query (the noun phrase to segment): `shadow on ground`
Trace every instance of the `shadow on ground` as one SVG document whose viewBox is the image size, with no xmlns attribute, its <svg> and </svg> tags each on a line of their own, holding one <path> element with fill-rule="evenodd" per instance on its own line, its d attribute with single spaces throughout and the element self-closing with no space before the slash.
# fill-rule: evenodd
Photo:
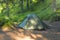
<svg viewBox="0 0 60 40">
<path fill-rule="evenodd" d="M 7 31 L 0 29 L 0 40 L 60 40 L 60 31 L 55 31 L 59 29 L 58 28 L 57 29 L 55 25 L 54 27 L 52 26 L 51 28 L 53 29 L 49 29 L 44 31 L 32 30 L 27 30 L 19 29 L 17 28 L 13 30 L 14 29 Z M 58 24 L 55 23 L 54 25 L 56 24 L 57 26 Z"/>
</svg>

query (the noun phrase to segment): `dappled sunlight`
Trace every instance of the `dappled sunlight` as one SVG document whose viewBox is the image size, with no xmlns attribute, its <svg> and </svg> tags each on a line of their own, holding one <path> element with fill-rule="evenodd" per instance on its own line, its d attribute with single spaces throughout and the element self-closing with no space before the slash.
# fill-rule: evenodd
<svg viewBox="0 0 60 40">
<path fill-rule="evenodd" d="M 39 39 L 47 40 L 45 37 L 44 38 L 42 34 L 34 34 L 34 33 L 32 33 L 33 32 L 33 30 L 31 31 L 30 30 L 22 30 L 22 29 L 19 29 L 19 32 L 18 32 L 15 30 L 15 31 L 9 32 L 6 34 L 9 35 L 12 38 L 16 40 L 38 40 Z M 19 33 L 20 32 L 20 33 Z M 13 35 L 13 36 L 12 36 Z"/>
<path fill-rule="evenodd" d="M 28 36 L 22 39 L 23 40 L 35 40 L 33 39 L 32 38 Z"/>
<path fill-rule="evenodd" d="M 60 12 L 60 10 L 56 10 L 56 12 Z"/>
<path fill-rule="evenodd" d="M 32 26 L 27 29 L 34 29 L 34 27 Z"/>
<path fill-rule="evenodd" d="M 10 3 L 9 6 L 9 8 L 12 8 L 12 3 Z"/>
<path fill-rule="evenodd" d="M 22 29 L 17 29 L 21 32 L 24 32 L 24 30 Z"/>
<path fill-rule="evenodd" d="M 49 0 L 51 1 L 47 0 L 0 0 L 0 40 L 60 40 L 60 28 L 59 30 L 60 26 L 60 0 L 59 1 L 58 3 L 58 0 Z M 56 23 L 56 24 L 52 22 L 55 22 L 55 18 L 57 22 L 57 19 L 59 23 Z M 42 21 L 47 21 L 50 23 L 45 22 L 45 23 Z M 57 2 L 54 2 L 55 1 Z"/>
<path fill-rule="evenodd" d="M 3 8 L 1 6 L 0 9 L 0 14 Z"/>
<path fill-rule="evenodd" d="M 42 38 L 43 38 L 43 36 L 39 34 L 38 34 L 35 36 Z"/>
<path fill-rule="evenodd" d="M 10 28 L 6 25 L 2 26 L 2 29 L 1 30 L 5 32 L 6 31 L 10 31 Z"/>
<path fill-rule="evenodd" d="M 34 34 L 32 34 L 30 35 L 34 38 L 36 38 L 38 37 Z"/>
<path fill-rule="evenodd" d="M 13 23 L 16 25 L 19 23 L 15 22 Z"/>
<path fill-rule="evenodd" d="M 9 35 L 8 34 L 8 33 L 2 30 L 0 30 L 0 40 L 15 40 Z"/>
<path fill-rule="evenodd" d="M 31 38 L 32 37 L 27 36 L 23 38 L 19 37 L 16 37 L 16 40 L 35 40 Z"/>
<path fill-rule="evenodd" d="M 5 19 L 9 19 L 9 17 L 7 16 L 5 16 Z"/>
<path fill-rule="evenodd" d="M 6 31 L 10 29 L 7 28 L 2 28 L 2 31 Z"/>
<path fill-rule="evenodd" d="M 50 37 L 51 35 L 54 36 L 51 34 L 57 35 L 55 34 L 60 35 L 60 33 L 59 32 L 55 33 L 48 33 L 42 32 L 41 34 L 41 31 L 37 31 L 33 30 L 35 31 L 31 30 L 29 30 L 17 29 L 19 30 L 15 29 L 17 30 L 12 30 L 7 32 L 2 30 L 3 32 L 4 33 L 0 33 L 0 38 L 3 40 L 7 38 L 8 35 L 8 39 L 9 39 L 13 40 L 11 39 L 18 40 L 46 40 L 51 39 Z M 48 38 L 47 36 L 48 34 Z M 36 33 L 35 34 L 35 32 L 36 32 Z M 4 37 L 5 37 L 5 38 L 4 39 Z"/>
<path fill-rule="evenodd" d="M 32 0 L 33 2 L 37 2 L 37 0 Z"/>
<path fill-rule="evenodd" d="M 32 19 L 32 20 L 29 21 L 34 25 L 36 25 L 38 23 Z"/>
<path fill-rule="evenodd" d="M 42 39 L 43 40 L 49 40 L 46 38 L 41 34 L 31 34 L 32 38 L 38 40 Z"/>
<path fill-rule="evenodd" d="M 6 3 L 4 3 L 2 4 L 3 8 L 6 8 Z"/>
</svg>

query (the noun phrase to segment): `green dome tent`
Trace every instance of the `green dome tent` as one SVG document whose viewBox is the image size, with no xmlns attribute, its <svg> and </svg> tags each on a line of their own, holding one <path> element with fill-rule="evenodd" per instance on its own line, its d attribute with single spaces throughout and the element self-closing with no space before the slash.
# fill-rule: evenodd
<svg viewBox="0 0 60 40">
<path fill-rule="evenodd" d="M 42 29 L 46 29 L 48 26 L 43 22 L 42 21 L 36 14 L 31 14 L 27 15 L 27 16 L 24 21 L 20 24 L 18 26 L 19 28 L 28 29 L 37 29 L 41 30 Z"/>
</svg>

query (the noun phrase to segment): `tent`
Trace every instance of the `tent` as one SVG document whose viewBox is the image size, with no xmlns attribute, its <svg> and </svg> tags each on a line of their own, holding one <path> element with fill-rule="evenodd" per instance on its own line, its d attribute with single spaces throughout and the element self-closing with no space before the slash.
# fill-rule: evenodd
<svg viewBox="0 0 60 40">
<path fill-rule="evenodd" d="M 39 17 L 35 14 L 31 14 L 27 15 L 27 16 L 24 21 L 20 24 L 19 23 L 18 28 L 29 29 L 37 29 L 41 30 L 42 29 L 46 29 L 48 27 Z"/>
</svg>

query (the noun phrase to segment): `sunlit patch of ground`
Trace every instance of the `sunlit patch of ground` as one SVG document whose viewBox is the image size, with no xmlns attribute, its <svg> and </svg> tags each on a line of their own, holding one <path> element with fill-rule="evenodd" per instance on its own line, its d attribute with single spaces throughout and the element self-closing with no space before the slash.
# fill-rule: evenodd
<svg viewBox="0 0 60 40">
<path fill-rule="evenodd" d="M 0 33 L 0 38 L 1 40 L 6 40 L 6 39 L 8 40 L 7 37 L 9 38 L 9 40 L 40 40 L 41 39 L 41 40 L 47 40 L 48 39 L 42 36 L 42 34 L 36 33 L 37 34 L 33 33 L 33 31 L 30 31 L 30 30 L 28 31 L 28 30 L 25 30 L 23 31 L 22 29 L 19 29 L 19 32 L 17 32 L 16 30 L 13 31 L 12 29 L 11 31 L 6 31 L 6 32 L 2 31 L 2 34 Z M 6 38 L 5 37 L 6 37 Z M 11 38 L 11 39 L 10 39 Z"/>
<path fill-rule="evenodd" d="M 51 29 L 49 29 L 45 31 L 32 30 L 28 30 L 18 29 L 12 30 L 14 29 L 11 30 L 6 28 L 4 29 L 0 29 L 0 40 L 60 40 L 60 30 L 59 32 L 58 29 L 56 29 L 59 28 L 58 25 L 59 27 L 60 23 L 59 25 L 57 24 L 55 23 L 54 25 L 56 26 L 56 25 L 58 26 L 56 27 L 58 28 L 54 27 Z M 58 31 L 56 31 L 54 30 L 56 30 Z"/>
</svg>

